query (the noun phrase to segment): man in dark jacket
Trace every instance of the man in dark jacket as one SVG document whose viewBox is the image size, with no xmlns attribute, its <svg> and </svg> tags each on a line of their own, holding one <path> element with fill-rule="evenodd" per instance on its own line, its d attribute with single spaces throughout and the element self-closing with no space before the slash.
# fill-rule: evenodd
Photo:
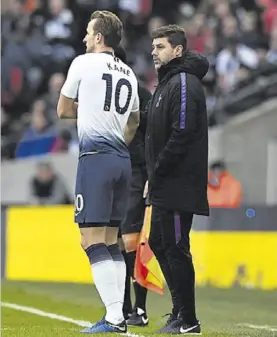
<svg viewBox="0 0 277 337">
<path fill-rule="evenodd" d="M 136 282 L 134 278 L 134 267 L 135 263 L 137 246 L 139 241 L 139 237 L 143 222 L 145 209 L 145 201 L 143 197 L 143 192 L 145 184 L 147 180 L 147 173 L 145 159 L 145 138 L 147 118 L 145 112 L 146 106 L 151 98 L 151 94 L 140 82 L 138 90 L 140 102 L 140 124 L 134 137 L 129 146 L 132 166 L 132 177 L 128 212 L 125 220 L 121 226 L 121 233 L 125 250 L 123 253 L 126 263 L 127 270 L 126 277 L 124 302 L 123 309 L 124 315 L 127 320 L 127 325 L 132 326 L 144 326 L 148 324 L 148 318 L 146 312 L 146 302 L 147 290 Z M 126 64 L 126 54 L 123 47 L 119 46 L 115 50 L 115 55 Z M 131 276 L 133 278 L 133 282 L 135 293 L 135 303 L 132 308 L 130 289 Z"/>
<path fill-rule="evenodd" d="M 205 57 L 197 53 L 187 51 L 185 32 L 182 28 L 175 25 L 170 25 L 158 29 L 152 32 L 153 44 L 152 56 L 158 75 L 158 85 L 149 105 L 146 138 L 146 160 L 149 183 L 149 195 L 152 206 L 152 215 L 150 239 L 150 245 L 159 262 L 172 295 L 173 309 L 168 321 L 160 331 L 162 333 L 189 333 L 200 334 L 200 324 L 196 317 L 195 306 L 195 276 L 189 241 L 189 235 L 194 214 L 209 215 L 209 208 L 207 198 L 208 154 L 208 133 L 205 95 L 200 81 L 208 71 L 208 63 Z"/>
</svg>

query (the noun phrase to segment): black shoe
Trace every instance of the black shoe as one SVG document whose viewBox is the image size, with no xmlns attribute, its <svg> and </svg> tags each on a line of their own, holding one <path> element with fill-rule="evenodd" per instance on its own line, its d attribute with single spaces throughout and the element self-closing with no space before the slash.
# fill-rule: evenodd
<svg viewBox="0 0 277 337">
<path fill-rule="evenodd" d="M 132 312 L 128 313 L 127 312 L 123 312 L 124 319 L 127 321 L 131 316 L 132 314 Z"/>
<path fill-rule="evenodd" d="M 183 324 L 180 329 L 180 334 L 191 335 L 201 335 L 201 328 L 199 320 L 196 324 Z"/>
<path fill-rule="evenodd" d="M 177 321 L 178 323 L 179 330 L 183 323 L 183 321 L 181 322 L 179 322 L 179 319 L 174 314 L 170 313 L 171 314 L 167 314 L 164 316 L 163 317 L 169 316 L 169 317 L 164 327 L 163 327 L 156 332 L 159 333 L 171 333 L 172 330 L 176 323 Z"/>
<path fill-rule="evenodd" d="M 126 322 L 128 326 L 138 326 L 140 327 L 147 326 L 149 322 L 149 320 L 144 310 L 138 308 L 136 309 L 135 309 L 129 318 Z"/>
</svg>

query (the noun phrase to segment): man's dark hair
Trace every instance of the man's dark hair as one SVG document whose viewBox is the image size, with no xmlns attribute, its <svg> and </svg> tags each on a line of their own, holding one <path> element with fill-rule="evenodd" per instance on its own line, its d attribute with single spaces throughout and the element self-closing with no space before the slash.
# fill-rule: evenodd
<svg viewBox="0 0 277 337">
<path fill-rule="evenodd" d="M 120 42 L 122 38 L 123 32 L 123 25 L 120 19 L 113 13 L 112 12 L 103 10 L 104 11 L 96 11 L 91 14 L 91 20 L 96 19 L 96 21 L 94 25 L 94 32 L 95 34 L 100 33 L 103 35 L 105 45 L 114 49 Z"/>
<path fill-rule="evenodd" d="M 226 170 L 226 165 L 224 161 L 220 160 L 216 161 L 212 163 L 211 162 L 210 169 L 213 170 L 218 169 L 224 171 Z"/>
<path fill-rule="evenodd" d="M 122 45 L 118 45 L 118 46 L 114 48 L 114 52 L 115 56 L 121 60 L 122 62 L 126 63 L 127 61 L 126 51 L 125 50 L 123 46 Z"/>
<path fill-rule="evenodd" d="M 187 48 L 187 41 L 185 31 L 183 28 L 177 25 L 166 25 L 168 26 L 163 26 L 152 31 L 152 39 L 160 38 L 164 38 L 164 37 L 168 38 L 168 42 L 172 45 L 171 46 L 175 48 L 176 46 L 181 45 L 183 46 L 183 52 L 185 52 Z"/>
<path fill-rule="evenodd" d="M 38 162 L 37 167 L 39 169 L 44 169 L 51 170 L 53 169 L 51 164 L 50 163 L 45 161 L 40 161 L 42 162 Z"/>
</svg>

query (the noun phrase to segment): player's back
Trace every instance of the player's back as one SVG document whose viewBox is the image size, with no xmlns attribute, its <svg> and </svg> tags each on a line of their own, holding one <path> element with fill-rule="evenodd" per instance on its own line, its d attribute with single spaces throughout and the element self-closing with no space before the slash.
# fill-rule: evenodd
<svg viewBox="0 0 277 337">
<path fill-rule="evenodd" d="M 132 70 L 125 64 L 110 53 L 90 53 L 79 56 L 76 60 L 79 64 L 79 79 L 78 100 L 79 104 L 77 121 L 80 146 L 80 154 L 94 151 L 115 153 L 125 156 L 130 156 L 124 140 L 124 131 L 130 114 L 137 98 L 138 86 L 137 80 Z"/>
</svg>

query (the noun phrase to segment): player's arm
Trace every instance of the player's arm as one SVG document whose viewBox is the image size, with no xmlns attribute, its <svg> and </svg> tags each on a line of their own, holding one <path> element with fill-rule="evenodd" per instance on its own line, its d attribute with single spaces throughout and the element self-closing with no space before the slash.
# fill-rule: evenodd
<svg viewBox="0 0 277 337">
<path fill-rule="evenodd" d="M 78 104 L 76 101 L 80 80 L 80 65 L 79 58 L 75 58 L 70 66 L 66 80 L 61 90 L 57 108 L 57 113 L 60 119 L 76 119 L 77 117 Z"/>
<path fill-rule="evenodd" d="M 59 99 L 58 106 L 58 110 L 57 108 L 59 118 L 62 119 L 77 119 L 77 117 L 78 103 L 71 99 L 61 94 Z"/>
<path fill-rule="evenodd" d="M 171 126 L 171 134 L 168 141 L 163 149 L 159 154 L 155 166 L 155 175 L 160 176 L 165 176 L 171 173 L 186 156 L 189 145 L 195 138 L 196 130 L 197 102 L 197 95 L 204 100 L 204 96 L 200 87 L 200 83 L 195 78 L 195 81 L 191 80 L 190 87 L 186 86 L 185 79 L 183 79 L 183 83 L 176 84 L 169 93 L 169 102 L 168 113 L 170 114 Z"/>
<path fill-rule="evenodd" d="M 125 142 L 128 146 L 130 144 L 134 137 L 140 122 L 140 116 L 139 103 L 139 99 L 138 95 L 137 95 L 134 102 L 132 110 L 128 119 L 124 134 Z"/>
</svg>

